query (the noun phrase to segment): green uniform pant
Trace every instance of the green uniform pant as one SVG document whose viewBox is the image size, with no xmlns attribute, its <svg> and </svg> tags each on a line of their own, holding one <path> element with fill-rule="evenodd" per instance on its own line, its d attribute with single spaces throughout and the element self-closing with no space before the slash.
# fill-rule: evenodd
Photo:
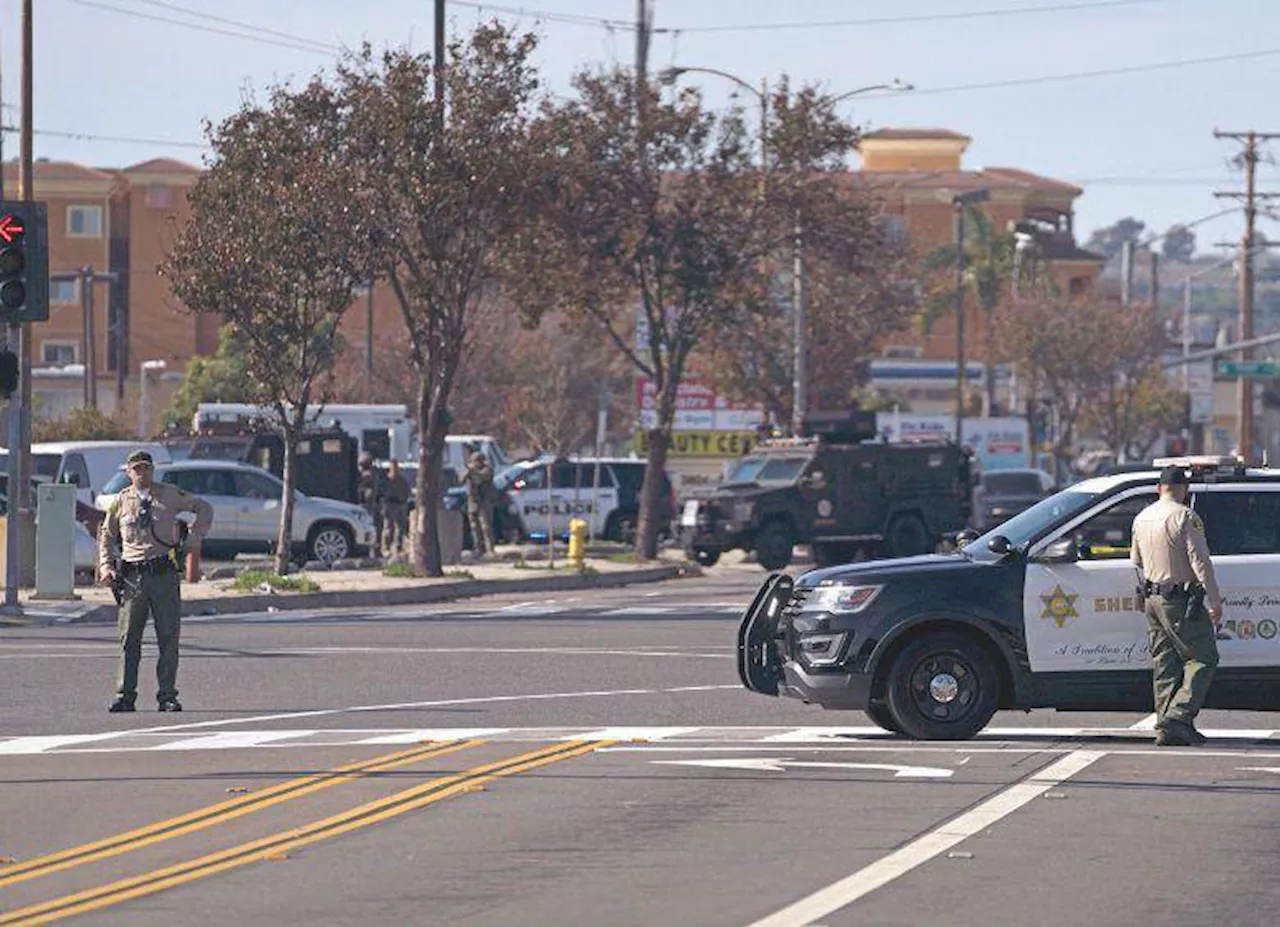
<svg viewBox="0 0 1280 927">
<path fill-rule="evenodd" d="M 493 505 L 480 503 L 469 506 L 468 512 L 472 534 L 474 550 L 479 554 L 492 553 L 495 549 L 492 533 L 493 517 Z"/>
<path fill-rule="evenodd" d="M 143 632 L 149 615 L 153 619 L 159 654 L 157 665 L 157 701 L 163 701 L 177 697 L 176 680 L 179 660 L 180 616 L 180 595 L 179 574 L 175 569 L 163 572 L 128 572 L 125 577 L 124 599 L 119 609 L 118 630 L 122 650 L 118 668 L 116 696 L 133 702 L 136 696 Z"/>
<path fill-rule="evenodd" d="M 1169 719 L 1191 724 L 1205 702 L 1214 672 L 1219 662 L 1214 625 L 1200 599 L 1192 614 L 1187 614 L 1189 597 L 1183 594 L 1168 597 L 1151 596 L 1146 601 L 1149 646 L 1153 664 L 1154 705 L 1158 725 Z M 1168 631 L 1166 625 L 1182 643 L 1185 655 Z"/>
</svg>

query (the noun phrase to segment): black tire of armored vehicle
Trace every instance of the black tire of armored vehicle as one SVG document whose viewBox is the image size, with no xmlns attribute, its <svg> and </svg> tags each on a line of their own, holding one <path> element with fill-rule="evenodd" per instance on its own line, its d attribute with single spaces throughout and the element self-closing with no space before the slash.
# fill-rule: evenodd
<svg viewBox="0 0 1280 927">
<path fill-rule="evenodd" d="M 765 526 L 757 537 L 755 547 L 757 561 L 762 568 L 771 571 L 783 569 L 791 563 L 794 542 L 788 527 L 779 521 L 772 521 Z"/>
<path fill-rule="evenodd" d="M 991 659 L 979 644 L 957 632 L 937 631 L 907 643 L 892 661 L 886 681 L 887 705 L 900 731 L 910 737 L 925 740 L 964 740 L 972 737 L 986 726 L 997 709 L 999 678 Z"/>
<path fill-rule="evenodd" d="M 694 559 L 699 565 L 710 567 L 715 565 L 719 560 L 721 555 L 718 551 L 699 548 L 694 550 Z"/>
<path fill-rule="evenodd" d="M 903 515 L 895 518 L 888 531 L 888 545 L 890 555 L 894 557 L 909 557 L 932 552 L 935 546 L 926 527 L 919 517 L 912 515 Z"/>
</svg>

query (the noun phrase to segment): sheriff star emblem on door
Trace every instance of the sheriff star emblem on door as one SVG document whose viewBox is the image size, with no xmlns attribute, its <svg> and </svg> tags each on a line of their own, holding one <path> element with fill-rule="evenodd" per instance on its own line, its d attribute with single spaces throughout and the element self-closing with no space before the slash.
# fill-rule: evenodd
<svg viewBox="0 0 1280 927">
<path fill-rule="evenodd" d="M 1065 627 L 1071 619 L 1079 617 L 1074 604 L 1078 598 L 1078 594 L 1065 592 L 1060 585 L 1056 585 L 1050 593 L 1041 595 L 1040 598 L 1044 604 L 1044 609 L 1041 613 L 1041 617 L 1052 620 L 1059 629 Z"/>
</svg>

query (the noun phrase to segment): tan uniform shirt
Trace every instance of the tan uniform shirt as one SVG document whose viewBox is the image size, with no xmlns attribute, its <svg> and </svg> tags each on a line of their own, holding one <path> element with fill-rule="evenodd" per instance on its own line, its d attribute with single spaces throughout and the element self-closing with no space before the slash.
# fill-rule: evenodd
<svg viewBox="0 0 1280 927">
<path fill-rule="evenodd" d="M 1131 560 L 1147 580 L 1154 583 L 1185 583 L 1197 581 L 1205 587 L 1209 607 L 1220 607 L 1222 602 L 1207 544 L 1202 519 L 1187 506 L 1165 497 L 1141 511 L 1134 520 L 1132 532 Z"/>
<path fill-rule="evenodd" d="M 165 556 L 176 546 L 178 539 L 176 515 L 182 512 L 194 513 L 196 517 L 189 534 L 190 543 L 198 543 L 204 538 L 212 524 L 213 511 L 209 503 L 169 484 L 154 482 L 151 488 L 151 525 L 146 525 L 143 517 L 143 500 L 133 486 L 125 487 L 110 505 L 99 532 L 99 571 L 105 571 L 112 566 L 112 548 L 117 543 L 121 544 L 123 561 L 138 562 Z"/>
</svg>

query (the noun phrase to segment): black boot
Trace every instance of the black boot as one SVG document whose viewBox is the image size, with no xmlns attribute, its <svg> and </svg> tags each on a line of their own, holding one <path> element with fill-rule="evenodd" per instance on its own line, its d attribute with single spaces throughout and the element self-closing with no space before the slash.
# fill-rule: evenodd
<svg viewBox="0 0 1280 927">
<path fill-rule="evenodd" d="M 112 713 L 135 712 L 135 707 L 134 700 L 122 697 L 118 697 L 108 706 L 108 711 Z"/>
<path fill-rule="evenodd" d="M 183 709 L 181 704 L 176 697 L 171 697 L 160 701 L 157 709 L 161 712 L 181 712 Z"/>
</svg>

